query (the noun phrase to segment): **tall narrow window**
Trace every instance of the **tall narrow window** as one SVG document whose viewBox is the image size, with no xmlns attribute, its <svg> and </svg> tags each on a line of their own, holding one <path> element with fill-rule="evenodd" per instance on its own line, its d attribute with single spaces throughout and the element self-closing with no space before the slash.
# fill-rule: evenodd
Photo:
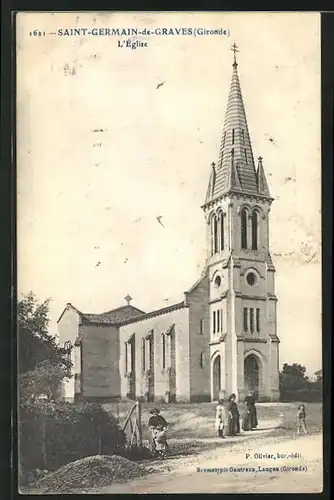
<svg viewBox="0 0 334 500">
<path fill-rule="evenodd" d="M 217 332 L 220 332 L 220 310 L 217 310 Z"/>
<path fill-rule="evenodd" d="M 162 334 L 162 368 L 165 369 L 166 365 L 166 347 L 165 338 L 165 334 Z"/>
<path fill-rule="evenodd" d="M 146 342 L 145 338 L 142 338 L 142 371 L 145 371 L 146 367 L 146 354 L 145 350 L 146 346 Z"/>
<path fill-rule="evenodd" d="M 256 331 L 259 332 L 260 332 L 260 310 L 258 307 L 256 310 Z"/>
<path fill-rule="evenodd" d="M 253 250 L 257 250 L 258 248 L 258 215 L 256 211 L 255 210 L 252 214 L 251 220 L 252 232 L 252 248 Z"/>
<path fill-rule="evenodd" d="M 204 366 L 204 356 L 202 352 L 200 355 L 200 367 L 203 368 Z"/>
<path fill-rule="evenodd" d="M 231 159 L 233 165 L 234 163 L 234 148 L 232 148 L 231 153 Z"/>
<path fill-rule="evenodd" d="M 244 153 L 245 159 L 246 164 L 248 164 L 247 151 L 248 150 L 244 149 Z"/>
<path fill-rule="evenodd" d="M 151 364 L 152 350 L 153 334 L 151 334 L 148 340 L 148 348 L 147 357 L 146 366 L 147 370 L 151 370 Z"/>
<path fill-rule="evenodd" d="M 220 247 L 220 225 L 221 213 L 218 213 L 217 218 L 217 252 L 220 252 L 221 248 Z"/>
<path fill-rule="evenodd" d="M 221 308 L 220 313 L 221 318 L 220 325 L 220 331 L 223 332 L 223 311 Z"/>
<path fill-rule="evenodd" d="M 254 310 L 252 307 L 250 310 L 250 327 L 251 333 L 254 333 Z"/>
<path fill-rule="evenodd" d="M 214 215 L 211 219 L 211 255 L 215 254 L 214 253 L 214 217 L 215 217 Z"/>
<path fill-rule="evenodd" d="M 202 317 L 200 320 L 200 335 L 203 335 L 204 333 L 204 320 Z"/>
<path fill-rule="evenodd" d="M 67 352 L 66 351 L 66 356 L 69 361 L 71 361 L 71 357 L 72 343 L 70 341 L 66 341 L 64 344 L 64 348 Z"/>
<path fill-rule="evenodd" d="M 224 250 L 224 217 L 223 213 L 221 213 L 220 220 L 220 244 L 221 250 Z"/>
<path fill-rule="evenodd" d="M 128 371 L 128 345 L 126 341 L 124 345 L 125 349 L 125 373 L 129 372 Z"/>
<path fill-rule="evenodd" d="M 243 311 L 243 319 L 244 331 L 247 332 L 248 330 L 248 308 L 244 308 Z"/>
<path fill-rule="evenodd" d="M 223 141 L 223 149 L 225 147 L 226 135 L 226 131 L 224 132 Z"/>
<path fill-rule="evenodd" d="M 213 311 L 213 333 L 216 333 L 216 311 Z"/>
<path fill-rule="evenodd" d="M 232 129 L 232 144 L 234 144 L 235 140 L 235 129 Z"/>
<path fill-rule="evenodd" d="M 214 229 L 213 233 L 214 241 L 214 253 L 217 253 L 218 251 L 218 227 L 217 218 L 215 215 L 213 218 L 213 225 Z"/>
<path fill-rule="evenodd" d="M 245 208 L 241 210 L 241 248 L 246 249 L 247 249 L 247 212 Z"/>
<path fill-rule="evenodd" d="M 241 138 L 243 145 L 245 142 L 245 134 L 243 128 L 241 131 Z"/>
</svg>

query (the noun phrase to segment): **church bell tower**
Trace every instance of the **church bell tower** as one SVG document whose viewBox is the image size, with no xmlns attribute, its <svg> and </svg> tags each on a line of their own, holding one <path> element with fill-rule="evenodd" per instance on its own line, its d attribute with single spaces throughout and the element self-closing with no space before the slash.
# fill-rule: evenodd
<svg viewBox="0 0 334 500">
<path fill-rule="evenodd" d="M 207 270 L 209 278 L 210 350 L 210 371 L 211 399 L 227 398 L 233 392 L 241 402 L 248 392 L 254 392 L 259 400 L 279 400 L 279 342 L 276 323 L 275 269 L 270 255 L 269 238 L 269 226 L 270 210 L 273 199 L 270 193 L 263 166 L 263 161 L 260 156 L 255 164 L 240 85 L 236 56 L 237 48 L 233 43 L 234 58 L 232 68 L 232 76 L 218 160 L 212 164 L 207 194 L 203 208 L 207 225 Z"/>
</svg>

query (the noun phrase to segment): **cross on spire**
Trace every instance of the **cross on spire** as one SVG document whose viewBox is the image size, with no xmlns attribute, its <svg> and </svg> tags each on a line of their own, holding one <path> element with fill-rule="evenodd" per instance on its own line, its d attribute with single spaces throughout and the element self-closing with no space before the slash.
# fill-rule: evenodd
<svg viewBox="0 0 334 500">
<path fill-rule="evenodd" d="M 127 295 L 124 299 L 126 300 L 128 306 L 129 305 L 130 305 L 131 300 L 133 300 L 131 296 L 128 294 Z"/>
<path fill-rule="evenodd" d="M 233 65 L 237 65 L 236 56 L 236 52 L 239 52 L 239 50 L 236 44 L 235 45 L 235 41 L 231 47 L 231 49 L 234 53 L 234 60 Z"/>
</svg>

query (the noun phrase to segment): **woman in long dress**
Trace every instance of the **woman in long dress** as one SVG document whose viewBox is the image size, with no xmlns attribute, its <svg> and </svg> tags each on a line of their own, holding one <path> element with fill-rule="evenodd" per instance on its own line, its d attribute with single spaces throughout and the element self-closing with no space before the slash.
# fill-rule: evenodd
<svg viewBox="0 0 334 500">
<path fill-rule="evenodd" d="M 156 450 L 156 442 L 155 437 L 156 433 L 156 429 L 160 427 L 163 429 L 167 429 L 167 423 L 163 416 L 161 415 L 160 414 L 160 410 L 156 408 L 150 412 L 152 416 L 150 418 L 148 422 L 149 434 L 149 445 L 152 451 L 155 452 Z"/>
<path fill-rule="evenodd" d="M 216 408 L 215 427 L 219 437 L 224 438 L 224 432 L 226 425 L 226 418 L 224 404 L 224 400 L 220 399 Z"/>
<path fill-rule="evenodd" d="M 245 399 L 245 413 L 243 418 L 242 427 L 244 431 L 252 430 L 258 426 L 257 413 L 257 412 L 255 404 L 255 395 L 251 392 L 249 392 Z"/>
<path fill-rule="evenodd" d="M 240 416 L 238 408 L 236 402 L 236 396 L 234 393 L 230 395 L 227 411 L 228 409 L 228 424 L 227 435 L 230 436 L 234 436 L 240 433 Z"/>
</svg>

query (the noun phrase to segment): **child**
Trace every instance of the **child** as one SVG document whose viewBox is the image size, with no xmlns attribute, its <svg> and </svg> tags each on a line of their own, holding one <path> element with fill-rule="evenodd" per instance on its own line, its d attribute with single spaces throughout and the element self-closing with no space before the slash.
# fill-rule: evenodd
<svg viewBox="0 0 334 500">
<path fill-rule="evenodd" d="M 297 411 L 297 423 L 296 421 L 297 427 L 296 432 L 299 436 L 301 432 L 301 431 L 305 434 L 307 433 L 306 426 L 306 415 L 305 406 L 304 404 L 300 404 Z"/>
<path fill-rule="evenodd" d="M 224 438 L 225 419 L 225 415 L 224 400 L 220 399 L 216 408 L 216 415 L 215 426 L 217 431 L 218 429 L 218 436 L 222 438 Z"/>
</svg>

